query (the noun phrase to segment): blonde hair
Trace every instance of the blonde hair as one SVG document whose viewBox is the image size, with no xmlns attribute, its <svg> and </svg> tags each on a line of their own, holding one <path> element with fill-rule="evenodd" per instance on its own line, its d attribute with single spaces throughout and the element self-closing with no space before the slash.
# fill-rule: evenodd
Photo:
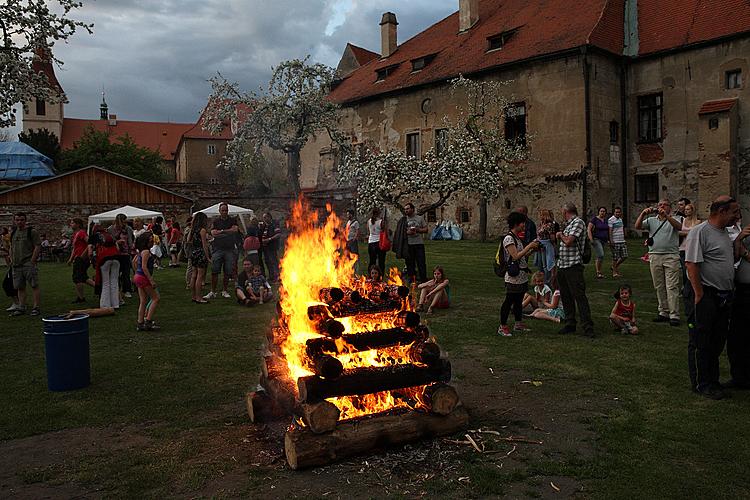
<svg viewBox="0 0 750 500">
<path fill-rule="evenodd" d="M 699 223 L 699 220 L 697 216 L 697 212 L 693 204 L 689 203 L 685 205 L 685 210 L 687 210 L 687 207 L 691 207 L 692 211 L 692 215 L 689 217 L 685 216 L 685 218 L 688 222 L 690 226 L 691 227 Z"/>
<path fill-rule="evenodd" d="M 539 211 L 539 215 L 540 221 L 544 222 L 545 220 L 549 222 L 553 222 L 554 220 L 554 216 L 551 210 L 547 209 L 540 209 Z"/>
<path fill-rule="evenodd" d="M 535 283 L 536 280 L 540 278 L 541 278 L 543 282 L 545 277 L 544 272 L 540 271 L 538 271 L 533 274 L 532 279 Z"/>
</svg>

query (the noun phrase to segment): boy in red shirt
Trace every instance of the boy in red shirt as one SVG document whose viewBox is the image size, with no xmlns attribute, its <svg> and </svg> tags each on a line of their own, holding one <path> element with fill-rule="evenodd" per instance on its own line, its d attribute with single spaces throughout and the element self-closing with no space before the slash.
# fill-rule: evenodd
<svg viewBox="0 0 750 500">
<path fill-rule="evenodd" d="M 638 334 L 638 329 L 636 325 L 635 308 L 635 303 L 631 301 L 632 290 L 629 285 L 622 285 L 614 296 L 617 300 L 609 317 L 611 323 L 623 333 L 630 334 Z"/>
<path fill-rule="evenodd" d="M 84 291 L 84 285 L 87 284 L 93 287 L 95 283 L 88 276 L 87 272 L 90 262 L 90 257 L 88 251 L 88 239 L 84 226 L 83 220 L 79 218 L 75 218 L 70 221 L 70 226 L 73 231 L 72 242 L 72 249 L 71 254 L 67 262 L 68 265 L 73 265 L 72 279 L 75 286 L 77 296 L 73 303 L 80 303 L 85 302 Z"/>
</svg>

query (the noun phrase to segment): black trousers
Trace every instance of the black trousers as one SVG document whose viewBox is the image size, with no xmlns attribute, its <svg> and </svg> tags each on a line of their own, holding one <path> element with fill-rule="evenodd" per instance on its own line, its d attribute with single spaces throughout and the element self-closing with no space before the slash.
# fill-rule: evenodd
<svg viewBox="0 0 750 500">
<path fill-rule="evenodd" d="M 426 257 L 424 244 L 409 244 L 409 254 L 406 259 L 407 273 L 410 278 L 415 277 L 417 268 L 418 268 L 418 282 L 422 283 L 427 281 L 426 262 Z"/>
<path fill-rule="evenodd" d="M 522 321 L 522 306 L 523 298 L 526 292 L 524 291 L 517 291 L 512 288 L 507 288 L 505 299 L 501 307 L 501 325 L 507 325 L 507 321 L 512 309 L 515 321 L 518 322 Z"/>
<path fill-rule="evenodd" d="M 378 266 L 383 277 L 385 276 L 385 266 L 386 252 L 381 251 L 379 247 L 379 242 L 368 243 L 368 253 L 369 257 L 368 272 L 367 274 L 369 275 L 369 269 L 374 265 Z"/>
<path fill-rule="evenodd" d="M 685 287 L 685 291 L 689 296 L 685 297 L 686 307 L 690 302 L 691 306 L 687 311 L 688 317 L 689 336 L 688 349 L 688 367 L 691 384 L 700 391 L 719 384 L 719 359 L 724 347 L 729 329 L 729 324 L 732 307 L 732 301 L 731 292 L 723 292 L 711 287 L 703 286 L 704 294 L 699 304 L 694 304 L 694 293 L 692 288 Z"/>
<path fill-rule="evenodd" d="M 726 346 L 730 367 L 731 379 L 738 384 L 750 386 L 750 284 L 741 284 L 737 283 Z"/>
<path fill-rule="evenodd" d="M 586 294 L 586 287 L 584 277 L 584 267 L 580 263 L 571 267 L 565 268 L 558 268 L 557 276 L 565 317 L 565 326 L 569 327 L 576 328 L 576 310 L 577 308 L 584 331 L 588 335 L 593 335 L 594 333 L 589 303 Z"/>
<path fill-rule="evenodd" d="M 117 259 L 120 265 L 119 278 L 120 286 L 123 293 L 127 293 L 132 292 L 132 286 L 131 281 L 130 274 L 132 270 L 132 260 L 130 256 L 126 255 L 119 255 Z"/>
</svg>

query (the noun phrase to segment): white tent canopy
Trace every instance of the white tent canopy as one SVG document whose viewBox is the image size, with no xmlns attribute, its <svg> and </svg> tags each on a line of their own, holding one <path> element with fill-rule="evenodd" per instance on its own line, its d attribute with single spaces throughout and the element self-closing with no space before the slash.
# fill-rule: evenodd
<svg viewBox="0 0 750 500">
<path fill-rule="evenodd" d="M 99 223 L 103 221 L 113 221 L 117 215 L 121 213 L 126 215 L 130 219 L 139 217 L 145 220 L 157 216 L 163 216 L 162 212 L 147 210 L 127 205 L 122 207 L 102 213 L 89 216 L 88 221 L 89 224 L 93 223 Z"/>
<path fill-rule="evenodd" d="M 247 215 L 251 217 L 254 213 L 252 209 L 244 208 L 239 206 L 228 204 L 228 213 L 231 215 Z M 218 203 L 204 209 L 197 211 L 203 213 L 210 217 L 219 215 L 219 208 L 222 203 Z"/>
</svg>

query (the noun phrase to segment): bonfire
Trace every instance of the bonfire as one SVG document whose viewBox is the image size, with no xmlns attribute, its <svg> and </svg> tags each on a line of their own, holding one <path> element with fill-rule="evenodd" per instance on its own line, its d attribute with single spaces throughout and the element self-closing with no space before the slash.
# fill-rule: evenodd
<svg viewBox="0 0 750 500">
<path fill-rule="evenodd" d="M 378 446 L 399 444 L 425 437 L 453 433 L 467 424 L 468 417 L 454 388 L 450 386 L 451 366 L 414 309 L 411 294 L 394 268 L 382 282 L 355 276 L 352 271 L 356 256 L 345 251 L 341 222 L 329 205 L 322 222 L 319 214 L 301 200 L 294 204 L 288 225 L 289 233 L 281 266 L 281 283 L 277 322 L 268 332 L 260 380 L 263 390 L 248 394 L 248 411 L 253 422 L 271 418 L 291 418 L 285 437 L 285 453 L 290 466 L 295 469 L 326 464 L 340 458 L 369 451 Z"/>
</svg>

